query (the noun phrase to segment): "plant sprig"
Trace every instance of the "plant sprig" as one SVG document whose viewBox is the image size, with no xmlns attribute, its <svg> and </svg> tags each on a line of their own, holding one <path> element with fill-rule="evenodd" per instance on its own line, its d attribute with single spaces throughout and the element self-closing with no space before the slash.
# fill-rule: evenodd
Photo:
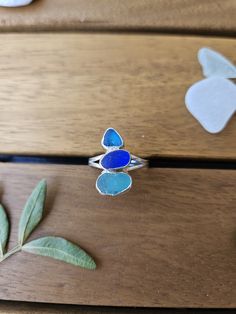
<svg viewBox="0 0 236 314">
<path fill-rule="evenodd" d="M 41 180 L 35 188 L 28 199 L 21 215 L 19 224 L 18 241 L 17 245 L 6 253 L 6 248 L 9 236 L 9 222 L 5 211 L 2 205 L 0 205 L 0 263 L 17 252 L 23 251 L 38 255 L 50 257 L 68 263 L 88 269 L 96 269 L 96 264 L 92 257 L 88 255 L 85 251 L 78 246 L 63 238 L 59 237 L 49 236 L 37 239 L 26 243 L 26 241 L 30 235 L 37 226 L 43 217 L 43 211 L 46 197 L 47 185 L 46 180 Z"/>
</svg>

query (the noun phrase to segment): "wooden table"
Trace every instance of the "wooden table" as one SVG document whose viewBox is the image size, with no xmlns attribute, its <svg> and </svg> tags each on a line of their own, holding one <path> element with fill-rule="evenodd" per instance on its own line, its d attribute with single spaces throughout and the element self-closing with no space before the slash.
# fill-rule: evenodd
<svg viewBox="0 0 236 314">
<path fill-rule="evenodd" d="M 127 1 L 37 0 L 29 7 L 14 9 L 0 8 L 0 87 L 0 155 L 1 199 L 12 221 L 10 247 L 17 237 L 17 225 L 22 207 L 35 184 L 42 178 L 47 178 L 49 188 L 46 206 L 46 217 L 31 237 L 59 234 L 84 247 L 96 257 L 98 269 L 92 272 L 45 258 L 21 253 L 0 264 L 0 313 L 181 313 L 200 313 L 207 308 L 209 313 L 223 313 L 234 312 L 236 307 L 236 122 L 234 116 L 223 132 L 217 135 L 207 134 L 187 111 L 184 104 L 184 95 L 189 86 L 203 77 L 196 56 L 198 49 L 205 46 L 218 50 L 235 62 L 236 1 L 158 1 L 149 0 Z M 99 172 L 85 165 L 88 157 L 101 153 L 100 139 L 105 129 L 111 126 L 120 131 L 126 142 L 126 147 L 134 154 L 151 160 L 151 168 L 137 171 L 132 175 L 134 183 L 131 191 L 124 196 L 113 199 L 99 196 L 94 185 Z"/>
</svg>

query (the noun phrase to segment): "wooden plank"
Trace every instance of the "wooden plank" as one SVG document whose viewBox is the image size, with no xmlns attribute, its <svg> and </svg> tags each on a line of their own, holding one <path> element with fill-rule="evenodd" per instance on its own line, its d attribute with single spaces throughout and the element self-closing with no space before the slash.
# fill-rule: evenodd
<svg viewBox="0 0 236 314">
<path fill-rule="evenodd" d="M 155 308 L 157 309 L 139 308 L 103 307 L 94 307 L 82 306 L 64 305 L 46 304 L 36 303 L 14 302 L 0 301 L 0 314 L 8 314 L 12 313 L 17 314 L 35 314 L 39 313 L 54 314 L 75 314 L 113 314 L 201 314 L 206 313 L 203 309 L 163 309 Z M 217 309 L 217 313 L 218 314 L 233 314 L 234 310 L 226 309 Z M 207 314 L 215 314 L 216 310 L 214 309 L 207 309 Z"/>
<path fill-rule="evenodd" d="M 2 202 L 8 211 L 12 224 L 10 247 L 14 246 L 17 236 L 17 225 L 21 211 L 26 199 L 38 180 L 45 176 L 49 187 L 45 218 L 30 239 L 48 235 L 59 235 L 79 244 L 94 256 L 98 264 L 97 271 L 89 271 L 43 257 L 20 252 L 2 263 L 0 269 L 1 282 L 0 299 L 55 303 L 118 306 L 163 307 L 186 308 L 184 307 L 231 308 L 236 307 L 235 272 L 236 268 L 235 237 L 235 200 L 236 172 L 221 170 L 145 169 L 133 173 L 134 186 L 131 191 L 122 197 L 108 198 L 100 196 L 95 189 L 95 181 L 99 171 L 85 166 L 77 166 L 0 164 Z"/>
<path fill-rule="evenodd" d="M 0 57 L 1 62 L 0 93 L 0 128 L 1 140 L 0 153 L 48 155 L 91 155 L 101 152 L 100 140 L 105 129 L 111 126 L 117 128 L 125 139 L 128 148 L 135 154 L 143 156 L 167 156 L 236 159 L 236 120 L 234 116 L 226 129 L 220 135 L 211 135 L 204 131 L 187 110 L 184 104 L 184 96 L 188 88 L 195 82 L 203 78 L 196 56 L 198 49 L 203 46 L 209 46 L 220 51 L 235 61 L 236 40 L 226 39 L 169 36 L 77 34 L 3 34 L 0 37 L 1 44 Z"/>
<path fill-rule="evenodd" d="M 115 30 L 150 30 L 176 32 L 178 31 L 185 32 L 209 33 L 210 32 L 235 34 L 236 28 L 235 16 L 236 14 L 236 4 L 234 0 L 225 0 L 223 5 L 221 0 L 211 1 L 179 0 L 175 1 L 147 0 L 102 0 L 98 1 L 94 0 L 43 0 L 36 0 L 32 5 L 24 8 L 12 9 L 0 8 L 0 30 L 12 30 L 16 31 L 23 30 Z"/>
</svg>

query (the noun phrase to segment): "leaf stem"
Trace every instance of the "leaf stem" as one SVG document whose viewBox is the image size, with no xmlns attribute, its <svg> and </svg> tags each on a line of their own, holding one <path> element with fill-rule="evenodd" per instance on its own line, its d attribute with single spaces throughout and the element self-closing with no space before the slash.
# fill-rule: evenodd
<svg viewBox="0 0 236 314">
<path fill-rule="evenodd" d="M 6 259 L 17 252 L 19 252 L 21 250 L 22 246 L 18 244 L 18 245 L 13 248 L 10 250 L 5 254 L 3 256 L 0 261 L 0 262 Z"/>
</svg>

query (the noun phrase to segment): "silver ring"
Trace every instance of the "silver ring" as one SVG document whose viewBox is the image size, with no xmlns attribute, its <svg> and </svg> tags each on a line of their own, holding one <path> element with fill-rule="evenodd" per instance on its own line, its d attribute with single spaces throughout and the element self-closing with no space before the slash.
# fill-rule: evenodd
<svg viewBox="0 0 236 314">
<path fill-rule="evenodd" d="M 102 138 L 101 144 L 106 151 L 105 153 L 94 157 L 89 158 L 89 166 L 103 170 L 97 179 L 96 183 L 96 187 L 99 193 L 103 195 L 107 195 L 114 196 L 118 195 L 127 191 L 131 188 L 132 184 L 132 179 L 128 172 L 132 170 L 138 169 L 143 167 L 148 166 L 148 161 L 131 154 L 127 150 L 121 149 L 124 145 L 123 139 L 119 133 L 113 128 L 108 128 L 105 132 Z"/>
</svg>

